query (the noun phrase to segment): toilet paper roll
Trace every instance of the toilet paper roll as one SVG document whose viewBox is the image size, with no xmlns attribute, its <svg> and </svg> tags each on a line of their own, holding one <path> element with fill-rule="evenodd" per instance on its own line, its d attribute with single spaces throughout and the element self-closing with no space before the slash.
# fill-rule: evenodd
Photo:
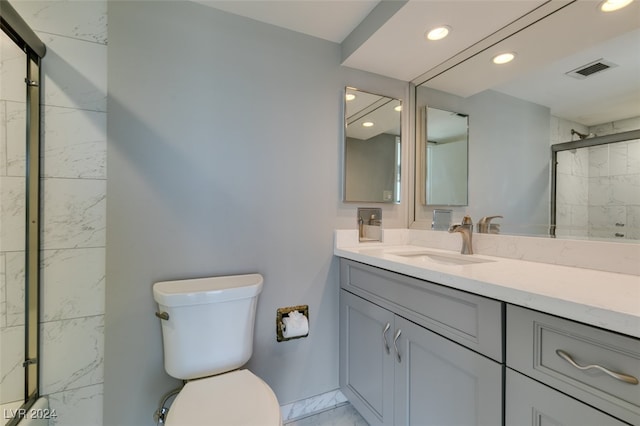
<svg viewBox="0 0 640 426">
<path fill-rule="evenodd" d="M 282 319 L 283 325 L 283 338 L 289 338 L 298 337 L 307 335 L 309 330 L 308 319 L 297 311 L 289 312 L 289 316 Z"/>
</svg>

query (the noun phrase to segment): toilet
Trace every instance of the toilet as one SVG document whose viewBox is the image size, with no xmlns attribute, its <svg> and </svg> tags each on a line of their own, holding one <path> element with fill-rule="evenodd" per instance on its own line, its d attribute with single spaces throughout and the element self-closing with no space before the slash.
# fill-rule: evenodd
<svg viewBox="0 0 640 426">
<path fill-rule="evenodd" d="M 154 300 L 159 304 L 159 312 L 155 315 L 161 318 L 164 353 L 164 366 L 167 373 L 175 378 L 187 381 L 169 409 L 165 422 L 168 426 L 240 425 L 253 426 L 278 426 L 282 424 L 279 403 L 274 393 L 266 383 L 247 369 L 240 369 L 252 356 L 255 315 L 258 296 L 262 289 L 263 279 L 260 274 L 241 275 L 158 282 L 153 285 Z"/>
</svg>

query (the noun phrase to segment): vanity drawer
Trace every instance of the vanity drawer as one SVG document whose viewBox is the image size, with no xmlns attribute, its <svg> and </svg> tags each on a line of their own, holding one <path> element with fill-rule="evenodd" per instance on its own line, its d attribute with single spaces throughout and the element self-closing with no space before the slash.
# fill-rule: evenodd
<svg viewBox="0 0 640 426">
<path fill-rule="evenodd" d="M 503 362 L 503 344 L 502 335 L 503 303 L 422 280 L 406 276 L 349 260 L 341 258 L 341 287 L 388 309 L 418 324 L 499 362 Z"/>
<path fill-rule="evenodd" d="M 625 421 L 634 424 L 640 424 L 640 384 L 628 383 L 640 378 L 640 340 L 553 316 L 507 304 L 507 366 L 570 395 Z M 609 375 L 603 369 L 616 373 L 620 373 L 618 379 Z M 577 368 L 595 364 L 600 367 L 585 369 Z"/>
</svg>

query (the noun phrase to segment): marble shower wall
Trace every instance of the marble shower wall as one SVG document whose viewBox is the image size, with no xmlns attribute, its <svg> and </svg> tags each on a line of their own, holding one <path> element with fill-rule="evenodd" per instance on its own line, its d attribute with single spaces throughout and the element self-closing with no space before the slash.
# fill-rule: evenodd
<svg viewBox="0 0 640 426">
<path fill-rule="evenodd" d="M 58 416 L 51 425 L 102 425 L 102 386 L 103 380 L 106 199 L 107 29 L 107 0 L 68 1 L 54 0 L 43 1 L 11 0 L 12 5 L 48 47 L 42 66 L 42 162 L 42 244 L 41 263 L 42 283 L 41 366 L 41 394 L 49 396 L 51 408 L 56 410 Z"/>
</svg>

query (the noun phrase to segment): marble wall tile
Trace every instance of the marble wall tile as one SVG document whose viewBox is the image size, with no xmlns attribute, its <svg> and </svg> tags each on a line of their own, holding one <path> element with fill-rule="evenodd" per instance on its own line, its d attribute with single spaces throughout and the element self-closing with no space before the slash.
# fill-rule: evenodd
<svg viewBox="0 0 640 426">
<path fill-rule="evenodd" d="M 103 382 L 104 319 L 102 315 L 59 321 L 46 322 L 41 325 L 41 390 L 44 395 L 78 388 Z"/>
<path fill-rule="evenodd" d="M 628 205 L 640 205 L 640 174 L 627 174 L 625 175 L 615 176 L 611 177 L 612 194 L 613 202 L 616 203 Z"/>
<path fill-rule="evenodd" d="M 6 102 L 0 99 L 0 176 L 7 176 L 7 147 L 6 124 Z"/>
<path fill-rule="evenodd" d="M 48 395 L 50 409 L 56 411 L 56 417 L 50 420 L 49 426 L 56 426 L 60 425 L 69 426 L 97 426 L 102 425 L 103 397 L 103 384 L 98 384 L 67 391 Z"/>
<path fill-rule="evenodd" d="M 26 176 L 26 104 L 22 102 L 5 101 L 6 125 L 6 176 Z"/>
<path fill-rule="evenodd" d="M 43 33 L 39 35 L 47 46 L 47 54 L 43 61 L 42 70 L 44 75 L 42 89 L 43 97 L 43 103 L 48 106 L 57 106 L 106 112 L 107 73 L 107 52 L 106 45 L 99 44 Z"/>
<path fill-rule="evenodd" d="M 43 225 L 42 248 L 47 249 L 90 247 L 101 247 L 105 245 L 106 239 L 106 180 L 74 179 L 56 179 L 50 178 L 43 181 L 44 200 L 42 205 L 46 206 L 43 212 L 41 220 Z"/>
<path fill-rule="evenodd" d="M 614 176 L 627 174 L 627 150 L 628 144 L 625 142 L 616 143 L 607 145 L 609 151 L 609 176 Z"/>
<path fill-rule="evenodd" d="M 25 193 L 26 195 L 25 180 L 23 177 L 4 177 L 0 176 L 0 251 L 4 252 L 11 251 L 20 251 L 24 250 L 25 244 Z"/>
<path fill-rule="evenodd" d="M 626 210 L 627 214 L 626 221 L 626 226 L 625 235 L 627 239 L 640 240 L 640 205 L 638 206 L 627 206 Z"/>
<path fill-rule="evenodd" d="M 640 140 L 636 140 L 628 142 L 628 153 L 627 174 L 640 174 Z"/>
<path fill-rule="evenodd" d="M 107 2 L 103 0 L 90 0 L 76 1 L 66 0 L 62 1 L 56 0 L 32 0 L 28 1 L 17 1 L 14 7 L 29 24 L 33 30 L 60 35 L 72 38 L 103 44 L 107 43 Z"/>
<path fill-rule="evenodd" d="M 557 188 L 556 201 L 558 204 L 581 205 L 587 205 L 589 200 L 589 193 L 588 180 L 580 176 L 562 174 L 558 174 L 557 179 Z"/>
<path fill-rule="evenodd" d="M 614 202 L 612 185 L 609 177 L 595 177 L 588 179 L 589 191 L 589 205 L 595 206 L 599 206 L 611 204 Z"/>
<path fill-rule="evenodd" d="M 25 319 L 25 252 L 5 252 L 5 265 L 6 295 L 6 326 L 25 325 Z"/>
<path fill-rule="evenodd" d="M 91 248 L 89 249 L 74 249 L 46 250 L 42 252 L 41 266 L 43 287 L 43 298 L 42 321 L 48 322 L 56 320 L 76 318 L 104 314 L 105 258 L 105 248 Z"/>
<path fill-rule="evenodd" d="M 43 111 L 43 148 L 41 154 L 44 158 L 43 165 L 43 176 L 48 177 L 90 178 L 106 179 L 106 113 L 57 107 L 45 107 Z"/>
<path fill-rule="evenodd" d="M 0 99 L 5 100 L 20 101 L 24 102 L 26 94 L 25 87 L 24 78 L 26 74 L 26 55 L 15 43 L 3 34 L 0 38 Z"/>
<path fill-rule="evenodd" d="M 24 359 L 24 326 L 0 328 L 0 340 L 2 343 L 0 346 L 0 404 L 4 404 L 22 399 L 24 395 L 24 370 L 22 366 Z"/>
<path fill-rule="evenodd" d="M 634 130 L 640 129 L 640 116 L 614 122 L 603 123 L 599 125 L 593 126 L 589 128 L 589 132 L 594 133 L 599 136 L 602 136 L 615 133 L 619 133 Z"/>
<path fill-rule="evenodd" d="M 558 164 L 556 172 L 575 176 L 587 177 L 589 173 L 589 153 L 588 149 L 575 149 L 577 150 L 559 151 L 557 157 Z"/>
<path fill-rule="evenodd" d="M 597 146 L 589 148 L 589 177 L 609 176 L 609 152 L 607 146 Z"/>
</svg>

